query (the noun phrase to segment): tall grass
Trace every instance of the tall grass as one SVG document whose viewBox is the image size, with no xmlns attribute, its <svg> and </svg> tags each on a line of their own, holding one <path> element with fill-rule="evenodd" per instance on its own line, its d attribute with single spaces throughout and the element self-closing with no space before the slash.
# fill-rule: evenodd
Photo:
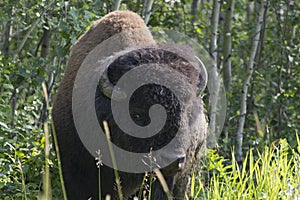
<svg viewBox="0 0 300 200">
<path fill-rule="evenodd" d="M 52 196 L 51 193 L 51 186 L 50 177 L 49 164 L 50 144 L 48 123 L 46 121 L 43 126 L 45 135 L 45 171 L 43 181 L 43 188 L 44 192 L 38 196 L 38 199 L 41 200 L 45 199 L 46 200 L 50 200 Z M 64 200 L 67 200 L 66 192 L 64 184 L 60 159 L 60 154 L 58 146 L 58 144 L 56 136 L 56 132 L 55 132 L 53 120 L 51 120 L 51 126 L 52 134 L 54 142 L 58 164 L 59 175 L 63 197 Z M 51 109 L 49 109 L 49 101 L 48 94 L 45 83 L 43 81 L 42 87 L 45 100 L 47 105 L 47 109 L 49 112 L 49 116 L 53 116 L 51 114 Z"/>
<path fill-rule="evenodd" d="M 191 182 L 191 196 L 185 199 L 235 199 L 239 200 L 254 199 L 266 199 L 270 200 L 285 199 L 300 199 L 300 144 L 298 136 L 296 136 L 298 144 L 297 150 L 291 148 L 285 139 L 280 140 L 272 144 L 271 148 L 266 146 L 263 152 L 257 151 L 257 155 L 254 155 L 253 150 L 250 150 L 247 154 L 241 167 L 238 166 L 233 153 L 231 163 L 226 165 L 225 164 L 227 160 L 217 154 L 215 150 L 208 150 L 207 160 L 202 172 L 197 178 L 193 175 Z M 203 179 L 203 174 L 205 174 L 208 179 L 204 185 L 205 181 Z"/>
<path fill-rule="evenodd" d="M 117 166 L 115 157 L 114 152 L 112 147 L 111 136 L 110 138 L 110 133 L 108 125 L 106 121 L 103 121 L 103 124 L 105 132 L 106 137 L 108 144 L 109 149 L 111 158 L 112 159 L 112 163 L 114 168 L 115 180 L 117 187 L 118 196 L 120 200 L 123 200 L 123 196 L 122 191 L 121 184 L 119 176 L 117 169 Z"/>
</svg>

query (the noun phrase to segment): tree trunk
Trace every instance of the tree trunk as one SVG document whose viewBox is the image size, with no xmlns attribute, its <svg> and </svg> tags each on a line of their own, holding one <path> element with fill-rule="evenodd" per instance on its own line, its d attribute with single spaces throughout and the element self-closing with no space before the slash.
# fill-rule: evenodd
<svg viewBox="0 0 300 200">
<path fill-rule="evenodd" d="M 8 56 L 9 54 L 9 43 L 11 35 L 11 33 L 12 27 L 11 29 L 12 22 L 11 24 L 12 20 L 11 18 L 12 12 L 12 8 L 10 8 L 8 12 L 9 16 L 8 18 L 9 18 L 6 24 L 3 38 L 3 42 L 2 51 L 4 56 Z"/>
<path fill-rule="evenodd" d="M 50 28 L 47 22 L 47 21 L 44 23 L 43 34 L 40 44 L 41 46 L 41 57 L 45 59 L 46 59 L 47 56 L 49 51 L 49 47 L 51 34 Z M 43 104 L 40 115 L 40 120 L 39 120 L 41 124 L 44 124 L 48 116 L 48 109 L 46 100 L 44 98 Z M 48 74 L 48 82 L 46 88 L 47 86 L 47 94 L 51 95 L 52 88 L 53 82 L 53 74 L 54 73 L 50 72 Z"/>
<path fill-rule="evenodd" d="M 19 46 L 17 50 L 14 54 L 13 59 L 16 59 L 21 52 L 27 40 L 30 36 L 30 35 L 32 32 L 36 27 L 39 23 L 44 15 L 45 15 L 48 10 L 53 4 L 53 2 L 50 3 L 50 4 L 46 6 L 39 18 L 38 18 L 31 24 L 29 29 L 22 40 L 20 44 L 17 45 Z"/>
<path fill-rule="evenodd" d="M 245 121 L 247 110 L 247 99 L 248 89 L 253 72 L 254 63 L 258 45 L 260 40 L 261 29 L 262 29 L 264 11 L 266 3 L 265 0 L 261 2 L 259 9 L 254 36 L 252 43 L 252 47 L 251 48 L 249 61 L 247 67 L 247 74 L 245 79 L 243 83 L 243 86 L 241 100 L 240 114 L 238 127 L 236 141 L 236 159 L 239 164 L 242 164 L 243 160 L 242 144 L 243 142 L 243 133 Z"/>
<path fill-rule="evenodd" d="M 143 11 L 142 15 L 144 19 L 146 25 L 147 24 L 148 24 L 151 14 L 152 14 L 151 11 L 154 0 L 145 0 L 143 4 Z"/>
<path fill-rule="evenodd" d="M 194 19 L 197 15 L 199 10 L 199 5 L 200 1 L 198 0 L 193 0 L 191 6 L 191 14 L 193 17 Z"/>
<path fill-rule="evenodd" d="M 225 14 L 225 18 L 223 26 L 223 31 L 224 29 L 223 36 L 223 49 L 222 47 L 223 55 L 223 76 L 225 89 L 227 94 L 229 94 L 231 89 L 232 75 L 231 65 L 232 45 L 232 21 L 234 9 L 234 5 L 235 1 L 233 0 L 227 0 L 226 3 Z M 227 128 L 229 124 L 228 116 L 226 116 L 223 132 L 224 135 L 227 143 L 228 139 L 228 128 Z"/>
<path fill-rule="evenodd" d="M 48 54 L 49 50 L 50 36 L 51 36 L 50 27 L 49 28 L 48 23 L 45 23 L 44 26 L 43 30 L 44 32 L 41 45 L 41 57 L 46 58 L 46 57 Z"/>
<path fill-rule="evenodd" d="M 232 29 L 232 22 L 234 7 L 234 0 L 227 0 L 226 10 L 225 13 L 224 30 L 223 39 L 224 37 L 223 50 L 223 71 L 224 83 L 226 91 L 229 92 L 232 79 L 231 66 L 232 43 L 231 33 Z"/>
<path fill-rule="evenodd" d="M 116 10 L 119 10 L 121 2 L 121 0 L 115 0 L 115 2 L 113 8 L 114 12 Z"/>
<path fill-rule="evenodd" d="M 209 75 L 210 80 L 211 78 L 210 85 L 210 93 L 211 93 L 209 98 L 210 110 L 210 132 L 211 136 L 215 136 L 216 130 L 216 122 L 217 106 L 219 90 L 219 83 L 220 85 L 218 74 L 218 69 L 217 65 L 218 59 L 218 53 L 217 49 L 218 47 L 217 43 L 218 37 L 218 28 L 220 9 L 220 4 L 219 0 L 214 0 L 213 3 L 213 9 L 211 25 L 211 33 L 210 50 L 210 54 L 213 60 L 214 61 L 212 66 L 210 66 Z M 216 142 L 214 141 L 208 141 L 211 142 Z"/>
</svg>

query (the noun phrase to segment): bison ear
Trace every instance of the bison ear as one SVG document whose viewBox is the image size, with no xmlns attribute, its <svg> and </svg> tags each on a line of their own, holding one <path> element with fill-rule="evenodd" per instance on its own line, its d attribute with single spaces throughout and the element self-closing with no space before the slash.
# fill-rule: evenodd
<svg viewBox="0 0 300 200">
<path fill-rule="evenodd" d="M 206 87 L 208 79 L 208 76 L 206 68 L 203 62 L 196 56 L 195 57 L 196 59 L 198 64 L 199 72 L 199 82 L 197 88 L 197 96 L 198 96 L 203 92 Z"/>
</svg>

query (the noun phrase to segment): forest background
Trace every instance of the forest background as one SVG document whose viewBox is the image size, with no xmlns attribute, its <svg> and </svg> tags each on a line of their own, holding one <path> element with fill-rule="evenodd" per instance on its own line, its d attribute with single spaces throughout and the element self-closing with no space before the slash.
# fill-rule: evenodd
<svg viewBox="0 0 300 200">
<path fill-rule="evenodd" d="M 299 29 L 300 3 L 294 0 L 239 0 L 125 0 L 121 1 L 81 0 L 60 1 L 36 0 L 0 0 L 0 169 L 0 199 L 31 199 L 36 197 L 45 185 L 45 173 L 51 178 L 52 198 L 62 199 L 62 193 L 56 156 L 51 136 L 51 107 L 69 56 L 70 48 L 95 20 L 116 9 L 133 11 L 141 15 L 150 28 L 158 27 L 178 31 L 194 39 L 207 51 L 214 62 L 211 69 L 222 77 L 226 92 L 227 102 L 227 112 L 225 124 L 217 143 L 208 154 L 208 161 L 204 166 L 209 173 L 213 171 L 226 176 L 226 165 L 234 168 L 233 160 L 241 165 L 250 155 L 255 159 L 261 158 L 261 152 L 269 151 L 275 155 L 277 150 L 285 152 L 291 163 L 297 162 L 293 156 L 299 146 L 299 141 L 296 137 L 300 129 L 300 34 Z M 214 121 L 218 106 L 208 98 L 208 91 L 205 91 L 204 98 L 210 121 Z M 204 184 L 208 192 L 212 187 L 212 176 L 199 178 L 197 189 Z M 296 192 L 300 190 L 299 181 L 290 181 L 291 191 Z M 217 130 L 215 123 L 210 123 L 210 131 L 213 135 Z M 292 169 L 292 174 L 300 176 L 299 165 Z M 194 194 L 193 199 L 201 196 Z M 268 193 L 262 192 L 262 197 Z M 244 168 L 251 171 L 251 167 Z"/>
</svg>

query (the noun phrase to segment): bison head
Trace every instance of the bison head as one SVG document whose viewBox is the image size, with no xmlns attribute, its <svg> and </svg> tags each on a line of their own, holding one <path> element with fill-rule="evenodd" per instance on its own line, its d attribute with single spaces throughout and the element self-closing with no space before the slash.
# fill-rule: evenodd
<svg viewBox="0 0 300 200">
<path fill-rule="evenodd" d="M 203 88 L 206 82 L 206 78 L 205 70 L 201 61 L 197 60 L 193 53 L 190 49 L 182 47 L 160 45 L 152 46 L 143 47 L 122 51 L 112 57 L 110 63 L 105 66 L 105 71 L 100 79 L 97 91 L 95 104 L 99 122 L 106 120 L 108 121 L 112 133 L 111 137 L 114 144 L 121 148 L 134 153 L 146 153 L 152 151 L 154 152 L 154 160 L 158 161 L 158 166 L 165 165 L 171 161 L 174 161 L 182 167 L 185 160 L 190 157 L 187 152 L 194 152 L 198 145 L 203 143 L 206 132 L 206 125 L 202 101 L 197 95 Z M 126 91 L 125 84 L 131 85 L 135 82 L 144 83 L 143 80 L 147 80 L 144 85 L 140 85 L 130 96 L 124 104 L 120 103 L 130 92 Z M 121 86 L 115 87 L 120 78 L 129 71 L 138 67 L 142 68 L 131 77 L 127 79 Z M 103 105 L 108 105 L 109 100 L 116 101 L 124 107 L 119 106 L 115 113 L 112 113 L 111 108 L 103 109 Z M 149 112 L 154 105 L 161 105 L 165 111 L 162 114 Z M 140 126 L 145 128 L 140 128 L 134 136 L 130 135 L 132 126 Z M 152 135 L 148 132 L 154 131 L 163 121 L 163 126 L 156 134 Z M 128 133 L 124 132 L 120 127 L 120 123 L 127 128 Z M 171 83 L 171 89 L 165 86 L 166 81 Z M 113 89 L 117 88 L 116 95 L 112 99 Z M 156 151 L 165 147 L 166 148 L 156 154 Z M 184 48 L 188 53 L 183 52 L 180 48 Z M 166 147 L 171 141 L 172 145 Z M 174 94 L 174 89 L 179 97 Z M 174 173 L 179 169 L 174 169 Z M 123 110 L 128 108 L 130 111 Z M 161 115 L 166 114 L 165 118 Z M 114 117 L 118 118 L 117 122 Z M 108 101 L 104 104 L 103 101 Z"/>
</svg>

